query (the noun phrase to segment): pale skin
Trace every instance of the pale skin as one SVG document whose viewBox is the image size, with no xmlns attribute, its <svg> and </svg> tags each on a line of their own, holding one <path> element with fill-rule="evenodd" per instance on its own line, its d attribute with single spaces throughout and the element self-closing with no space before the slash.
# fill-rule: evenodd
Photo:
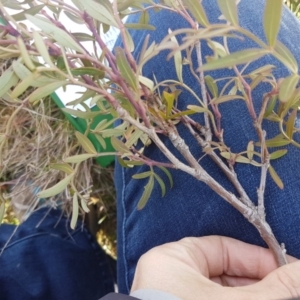
<svg viewBox="0 0 300 300">
<path fill-rule="evenodd" d="M 209 236 L 197 238 L 186 238 L 177 242 L 169 243 L 153 248 L 141 257 L 138 263 L 131 291 L 142 289 L 154 289 L 170 293 L 184 300 L 211 300 L 215 299 L 224 300 L 254 299 L 258 300 L 273 299 L 287 299 L 300 297 L 300 261 L 292 257 L 288 257 L 289 264 L 278 268 L 274 257 L 270 251 L 264 248 L 244 243 L 230 238 L 217 236 Z"/>
</svg>

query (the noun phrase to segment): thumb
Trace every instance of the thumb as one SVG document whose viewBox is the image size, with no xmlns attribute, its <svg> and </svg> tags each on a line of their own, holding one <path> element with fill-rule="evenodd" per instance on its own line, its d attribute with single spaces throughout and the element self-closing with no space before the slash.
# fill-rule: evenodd
<svg viewBox="0 0 300 300">
<path fill-rule="evenodd" d="M 270 273 L 262 280 L 256 284 L 260 291 L 262 297 L 262 299 L 287 299 L 300 297 L 300 261 L 298 261 L 288 264 L 277 269 Z"/>
</svg>

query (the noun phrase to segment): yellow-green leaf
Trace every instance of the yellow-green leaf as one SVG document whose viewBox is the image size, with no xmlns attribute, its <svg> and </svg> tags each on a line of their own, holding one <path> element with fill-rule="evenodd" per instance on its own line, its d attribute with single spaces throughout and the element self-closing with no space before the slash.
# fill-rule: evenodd
<svg viewBox="0 0 300 300">
<path fill-rule="evenodd" d="M 280 189 L 283 189 L 284 187 L 284 185 L 282 181 L 277 173 L 274 168 L 270 165 L 268 171 L 269 169 L 269 172 L 272 178 L 276 184 Z"/>
<path fill-rule="evenodd" d="M 247 146 L 247 156 L 251 161 L 253 158 L 254 149 L 254 145 L 253 141 L 250 141 Z"/>
<path fill-rule="evenodd" d="M 132 178 L 137 179 L 143 179 L 148 177 L 152 175 L 154 173 L 151 171 L 147 171 L 142 173 L 136 174 L 135 173 L 132 177 Z"/>
<path fill-rule="evenodd" d="M 267 147 L 276 147 L 285 146 L 291 143 L 290 142 L 290 141 L 284 138 L 281 134 L 271 139 L 267 140 L 266 139 L 266 143 L 265 141 Z"/>
<path fill-rule="evenodd" d="M 81 206 L 85 213 L 89 213 L 90 209 L 88 208 L 86 200 L 82 197 L 81 198 Z"/>
<path fill-rule="evenodd" d="M 87 153 L 83 154 L 81 154 L 68 157 L 63 160 L 67 163 L 81 163 L 81 162 L 91 158 L 97 157 L 97 154 Z"/>
<path fill-rule="evenodd" d="M 203 113 L 208 112 L 208 109 L 204 107 L 193 105 L 188 105 L 187 108 L 191 110 L 196 112 Z"/>
<path fill-rule="evenodd" d="M 278 59 L 288 68 L 295 74 L 299 73 L 298 72 L 298 65 L 297 61 L 294 56 L 291 52 L 284 44 L 279 41 L 277 41 L 275 47 L 276 52 L 274 54 L 276 57 Z M 277 51 L 277 56 L 276 54 Z"/>
<path fill-rule="evenodd" d="M 79 210 L 78 198 L 77 193 L 74 193 L 73 197 L 72 206 L 72 215 L 71 219 L 70 226 L 73 230 L 75 229 L 78 218 Z"/>
<path fill-rule="evenodd" d="M 62 108 L 62 112 L 63 111 L 71 115 L 73 115 L 80 118 L 85 119 L 92 119 L 99 115 L 99 111 L 86 111 L 76 110 L 68 108 Z"/>
<path fill-rule="evenodd" d="M 138 210 L 140 210 L 144 208 L 148 201 L 152 192 L 154 185 L 154 181 L 153 176 L 150 176 L 149 181 L 145 187 L 144 186 L 144 191 L 141 198 L 140 199 L 137 206 Z"/>
<path fill-rule="evenodd" d="M 252 161 L 250 159 L 241 155 L 237 155 L 235 158 L 235 162 L 244 163 L 248 164 Z"/>
<path fill-rule="evenodd" d="M 225 68 L 230 68 L 236 65 L 243 64 L 245 64 L 256 60 L 270 52 L 268 51 L 263 49 L 257 48 L 253 48 L 251 49 L 247 49 L 232 53 L 227 56 L 214 60 L 200 67 L 200 70 L 204 71 L 215 70 Z"/>
<path fill-rule="evenodd" d="M 38 198 L 46 198 L 54 196 L 62 192 L 68 185 L 74 176 L 74 174 L 71 174 L 69 175 L 59 182 L 52 187 L 38 193 Z"/>
<path fill-rule="evenodd" d="M 287 153 L 288 150 L 286 149 L 280 149 L 282 150 L 278 150 L 270 154 L 270 160 L 278 159 L 279 158 L 283 156 Z"/>
<path fill-rule="evenodd" d="M 50 163 L 50 168 L 62 171 L 69 175 L 70 173 L 71 175 L 74 171 L 74 169 L 67 163 L 52 163 L 51 165 Z"/>
<path fill-rule="evenodd" d="M 144 10 L 141 14 L 139 20 L 139 24 L 147 24 L 149 23 L 149 19 L 150 19 L 148 11 Z"/>
<path fill-rule="evenodd" d="M 293 135 L 295 122 L 297 115 L 297 109 L 294 109 L 290 114 L 287 121 L 286 126 L 286 134 L 292 141 Z"/>
<path fill-rule="evenodd" d="M 11 87 L 16 85 L 19 79 L 18 78 L 14 71 L 13 72 L 12 68 L 9 68 L 1 75 L 0 80 L 0 97 L 1 97 L 7 93 L 11 88 Z"/>
<path fill-rule="evenodd" d="M 119 152 L 123 154 L 131 154 L 131 152 L 129 148 L 121 141 L 115 137 L 113 137 L 115 136 L 111 137 L 111 143 L 114 149 Z"/>
<path fill-rule="evenodd" d="M 161 188 L 162 194 L 162 196 L 163 198 L 166 192 L 166 188 L 164 183 L 160 176 L 154 173 L 155 174 L 153 174 L 155 178 L 159 184 Z"/>
<path fill-rule="evenodd" d="M 25 44 L 20 36 L 17 39 L 18 47 L 19 49 L 23 60 L 26 65 L 30 70 L 34 70 L 35 68 L 35 66 L 32 61 L 30 57 L 26 47 Z"/>
<path fill-rule="evenodd" d="M 146 86 L 150 91 L 153 91 L 154 86 L 154 82 L 150 79 L 143 76 L 139 75 L 139 82 Z"/>
<path fill-rule="evenodd" d="M 32 103 L 45 97 L 50 95 L 51 94 L 59 88 L 66 85 L 68 83 L 65 81 L 56 81 L 58 82 L 53 82 L 49 84 L 39 88 L 32 93 L 29 98 L 29 102 Z"/>
<path fill-rule="evenodd" d="M 76 131 L 75 134 L 80 144 L 87 153 L 92 154 L 97 154 L 97 152 L 91 141 L 89 140 L 87 136 L 84 135 L 78 131 Z"/>
<path fill-rule="evenodd" d="M 169 93 L 165 91 L 163 91 L 163 96 L 166 102 L 167 106 L 167 116 L 169 116 L 170 115 L 174 104 L 175 98 L 175 94 L 173 93 Z"/>
<path fill-rule="evenodd" d="M 279 100 L 283 102 L 287 102 L 293 94 L 295 90 L 299 80 L 299 76 L 296 74 L 292 74 L 284 79 L 280 85 L 279 90 Z"/>
<path fill-rule="evenodd" d="M 227 21 L 236 26 L 238 26 L 239 25 L 237 7 L 236 0 L 218 0 L 218 4 L 220 9 L 222 13 L 225 17 Z"/>
<path fill-rule="evenodd" d="M 137 82 L 136 77 L 127 60 L 124 50 L 119 47 L 116 47 L 115 50 L 117 63 L 118 69 L 119 69 L 122 76 L 130 86 L 133 90 L 137 91 Z"/>
<path fill-rule="evenodd" d="M 266 2 L 264 14 L 264 30 L 268 43 L 271 47 L 274 47 L 276 42 L 278 33 L 280 28 L 280 24 L 283 5 L 283 1 L 281 0 L 266 0 Z"/>
<path fill-rule="evenodd" d="M 237 99 L 245 100 L 244 97 L 236 95 L 224 95 L 212 100 L 211 103 L 212 104 L 219 104 L 234 100 L 239 100 Z"/>
<path fill-rule="evenodd" d="M 47 47 L 46 47 L 43 39 L 39 33 L 35 31 L 33 33 L 33 37 L 37 50 L 44 60 L 50 67 L 54 67 L 54 65 L 50 57 Z"/>
<path fill-rule="evenodd" d="M 73 49 L 83 54 L 85 54 L 85 52 L 81 47 L 68 33 L 51 23 L 46 19 L 38 16 L 34 16 L 26 14 L 26 18 L 39 28 L 44 32 L 49 35 L 61 45 L 61 46 Z"/>
<path fill-rule="evenodd" d="M 205 77 L 205 82 L 213 98 L 217 98 L 218 96 L 218 87 L 214 79 L 209 75 L 208 75 L 206 76 Z"/>
<path fill-rule="evenodd" d="M 209 26 L 209 22 L 207 18 L 206 14 L 200 1 L 198 0 L 182 0 L 183 4 L 186 5 L 189 11 L 199 24 L 200 24 L 205 27 Z"/>
<path fill-rule="evenodd" d="M 182 58 L 181 51 L 176 51 L 174 54 L 174 60 L 176 72 L 178 78 L 180 82 L 183 82 L 182 73 Z M 171 41 L 175 43 L 177 47 L 178 46 L 179 46 L 178 42 L 175 36 L 173 36 L 175 35 L 171 36 Z M 170 29 L 168 31 L 170 35 L 172 32 L 172 30 Z"/>
<path fill-rule="evenodd" d="M 22 21 L 26 19 L 26 14 L 33 15 L 37 14 L 45 5 L 43 4 L 39 5 L 37 5 L 25 10 L 11 16 L 15 21 Z"/>
</svg>

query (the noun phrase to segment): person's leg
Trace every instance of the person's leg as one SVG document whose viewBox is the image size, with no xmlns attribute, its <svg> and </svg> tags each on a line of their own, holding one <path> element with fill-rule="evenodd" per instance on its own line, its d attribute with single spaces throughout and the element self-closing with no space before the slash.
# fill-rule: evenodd
<svg viewBox="0 0 300 300">
<path fill-rule="evenodd" d="M 146 166 L 124 169 L 116 163 L 115 179 L 117 191 L 118 215 L 118 284 L 121 292 L 129 292 L 136 264 L 141 255 L 154 246 L 180 239 L 187 236 L 221 235 L 236 238 L 243 241 L 260 245 L 264 244 L 257 231 L 244 217 L 205 185 L 180 171 L 171 171 L 175 185 L 162 199 L 160 187 L 156 184 L 147 206 L 141 211 L 137 211 L 137 204 L 143 192 L 146 181 L 132 179 L 133 174 L 149 170 Z M 285 184 L 285 190 L 281 190 L 273 183 L 272 179 L 268 177 L 265 195 L 267 218 L 278 240 L 285 243 L 289 254 L 300 258 L 300 203 L 298 198 L 300 183 L 299 162 L 299 150 L 294 147 L 288 147 L 288 153 L 285 157 L 272 163 Z M 225 130 L 225 142 L 235 153 L 245 150 L 250 140 L 257 140 L 251 119 L 246 117 L 247 113 L 245 105 L 242 101 L 235 101 L 233 107 L 232 103 L 220 105 L 222 116 L 222 126 Z M 150 23 L 156 27 L 156 31 L 144 33 L 137 31 L 132 33 L 135 43 L 135 56 L 138 56 L 147 33 L 151 36 L 149 46 L 154 39 L 158 43 L 168 32 L 168 28 L 175 29 L 188 26 L 178 15 L 164 11 L 157 13 L 151 13 Z M 263 27 L 262 23 L 264 6 L 264 0 L 242 0 L 239 6 L 240 24 L 264 40 Z M 295 55 L 299 64 L 300 56 L 296 41 L 300 41 L 300 30 L 299 21 L 285 8 L 279 38 Z M 171 78 L 176 79 L 176 75 L 173 60 L 166 62 L 166 52 L 148 63 L 143 69 L 143 75 L 152 79 L 154 73 L 158 81 Z M 237 172 L 240 180 L 251 199 L 256 200 L 260 177 L 260 169 L 246 165 L 237 165 Z M 223 186 L 228 186 L 228 182 L 223 175 L 209 158 L 205 157 L 200 162 Z M 287 76 L 287 70 L 269 55 L 250 65 L 253 69 L 267 63 L 277 65 L 276 77 Z M 220 12 L 217 7 L 216 1 L 202 0 L 210 22 L 217 22 Z M 179 130 L 197 159 L 202 157 L 203 153 L 191 136 L 179 125 Z M 145 155 L 159 161 L 166 161 L 165 156 L 152 144 L 145 151 Z M 201 96 L 197 81 L 189 74 L 188 66 L 184 66 L 184 81 Z M 247 40 L 235 40 L 230 41 L 230 48 L 232 52 L 255 45 Z M 263 85 L 253 94 L 256 108 L 260 107 L 263 95 L 266 91 Z M 187 103 L 193 101 L 188 93 L 182 93 L 177 104 L 182 108 L 186 108 Z M 278 124 L 265 124 L 269 135 L 276 135 Z M 229 71 L 216 71 L 211 73 L 214 78 L 220 78 L 233 73 Z M 201 52 L 203 56 L 212 55 L 211 50 L 204 44 Z M 167 184 L 167 177 L 156 169 Z M 128 22 L 135 22 L 138 17 L 132 17 Z M 166 141 L 167 146 L 172 149 L 171 143 Z"/>
<path fill-rule="evenodd" d="M 35 212 L 24 222 L 18 227 L 11 225 L 1 224 L 0 229 L 0 291 L 1 299 L 13 300 L 54 299 L 79 299 L 98 299 L 110 292 L 114 292 L 114 282 L 106 255 L 82 224 L 78 222 L 77 227 L 74 231 L 69 227 L 69 221 L 62 215 L 62 211 L 44 208 Z"/>
</svg>

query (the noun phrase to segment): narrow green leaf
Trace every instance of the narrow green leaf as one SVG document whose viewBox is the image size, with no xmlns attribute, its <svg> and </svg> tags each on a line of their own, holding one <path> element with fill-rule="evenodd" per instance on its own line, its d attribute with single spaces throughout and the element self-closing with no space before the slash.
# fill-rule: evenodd
<svg viewBox="0 0 300 300">
<path fill-rule="evenodd" d="M 247 156 L 249 159 L 250 160 L 254 159 L 253 158 L 254 149 L 254 145 L 253 141 L 249 141 L 248 145 L 247 146 Z"/>
<path fill-rule="evenodd" d="M 220 9 L 222 13 L 226 19 L 228 21 L 232 24 L 236 26 L 239 26 L 238 16 L 236 0 L 218 0 L 218 4 Z"/>
<path fill-rule="evenodd" d="M 287 121 L 286 126 L 286 133 L 288 137 L 292 140 L 293 136 L 295 121 L 297 117 L 297 109 L 294 109 L 290 114 Z"/>
<path fill-rule="evenodd" d="M 290 142 L 290 141 L 284 138 L 282 134 L 279 135 L 271 139 L 267 140 L 266 139 L 266 143 L 265 141 L 267 147 L 278 147 L 285 146 L 291 143 Z"/>
<path fill-rule="evenodd" d="M 204 107 L 193 105 L 188 105 L 187 108 L 191 110 L 199 113 L 203 113 L 208 112 L 208 109 Z"/>
<path fill-rule="evenodd" d="M 84 135 L 78 131 L 77 132 L 76 130 L 75 135 L 78 140 L 80 144 L 87 153 L 92 154 L 97 154 L 97 152 L 91 141 Z"/>
<path fill-rule="evenodd" d="M 149 23 L 149 19 L 150 19 L 148 11 L 144 10 L 141 14 L 139 20 L 139 24 L 147 24 Z"/>
<path fill-rule="evenodd" d="M 209 26 L 209 22 L 207 18 L 206 14 L 200 1 L 198 0 L 182 0 L 183 4 L 186 5 L 189 11 L 192 15 L 197 21 L 200 24 L 204 27 L 205 27 Z"/>
<path fill-rule="evenodd" d="M 87 153 L 83 154 L 81 154 L 68 157 L 63 160 L 67 163 L 81 163 L 81 162 L 91 158 L 97 157 L 97 154 Z"/>
<path fill-rule="evenodd" d="M 269 172 L 272 178 L 279 188 L 282 189 L 284 188 L 284 185 L 282 181 L 277 173 L 274 168 L 270 165 L 268 171 L 269 169 Z"/>
<path fill-rule="evenodd" d="M 273 65 L 267 64 L 269 65 L 265 65 L 256 69 L 254 71 L 250 71 L 252 72 L 248 75 L 262 74 L 268 73 L 266 74 L 268 74 L 272 72 L 272 70 L 276 67 Z"/>
<path fill-rule="evenodd" d="M 99 134 L 95 134 L 95 136 L 98 141 L 103 149 L 104 150 L 106 150 L 107 146 L 106 147 L 106 142 L 103 137 Z"/>
<path fill-rule="evenodd" d="M 52 187 L 42 191 L 37 195 L 39 199 L 40 198 L 46 198 L 54 196 L 62 192 L 68 185 L 74 176 L 74 174 L 71 174 L 69 175 L 59 182 Z"/>
<path fill-rule="evenodd" d="M 36 74 L 30 74 L 28 77 L 23 80 L 18 84 L 16 86 L 13 90 L 11 94 L 11 98 L 16 98 L 20 96 L 22 94 L 31 86 L 34 81 L 35 78 L 34 78 Z"/>
<path fill-rule="evenodd" d="M 169 180 L 170 184 L 171 189 L 173 186 L 173 179 L 171 174 L 168 169 L 162 166 L 158 166 L 158 168 L 162 170 L 167 176 Z"/>
<path fill-rule="evenodd" d="M 224 95 L 212 100 L 211 103 L 212 104 L 219 104 L 234 100 L 239 100 L 237 99 L 244 100 L 245 100 L 245 98 L 241 96 L 235 95 Z"/>
<path fill-rule="evenodd" d="M 182 73 L 182 56 L 181 51 L 176 51 L 174 54 L 174 60 L 176 72 L 178 78 L 180 82 L 183 82 Z M 175 35 L 171 36 L 171 41 L 174 42 L 177 47 L 179 47 L 178 41 L 177 40 Z M 172 32 L 172 30 L 170 29 L 168 29 L 168 33 L 171 34 Z"/>
<path fill-rule="evenodd" d="M 75 229 L 78 218 L 79 210 L 78 198 L 77 193 L 74 193 L 73 197 L 72 206 L 72 215 L 71 219 L 70 226 L 73 230 Z"/>
<path fill-rule="evenodd" d="M 80 198 L 81 200 L 81 206 L 85 213 L 89 213 L 90 211 L 90 209 L 88 208 L 86 200 L 82 197 Z"/>
<path fill-rule="evenodd" d="M 152 25 L 148 24 L 143 24 L 137 23 L 139 24 L 133 23 L 127 23 L 126 22 L 125 27 L 129 29 L 140 30 L 153 30 L 157 29 Z"/>
<path fill-rule="evenodd" d="M 169 93 L 165 91 L 163 91 L 163 95 L 165 102 L 166 100 L 167 108 L 167 116 L 169 116 L 170 115 L 174 104 L 175 98 L 175 94 L 173 93 Z"/>
<path fill-rule="evenodd" d="M 37 50 L 44 60 L 49 66 L 54 67 L 54 65 L 51 59 L 47 48 L 43 39 L 39 33 L 35 31 L 33 33 L 33 37 Z"/>
<path fill-rule="evenodd" d="M 43 87 L 41 87 L 36 90 L 31 94 L 29 98 L 29 102 L 32 103 L 45 97 L 50 95 L 51 94 L 59 88 L 66 85 L 68 83 L 65 81 L 55 81 L 57 82 L 53 82 Z"/>
<path fill-rule="evenodd" d="M 85 54 L 85 52 L 81 47 L 68 33 L 51 23 L 46 19 L 38 16 L 33 16 L 26 14 L 26 18 L 39 28 L 44 32 L 49 35 L 55 40 L 62 46 L 64 47 L 73 49 L 83 54 Z"/>
<path fill-rule="evenodd" d="M 0 97 L 1 97 L 7 93 L 12 87 L 16 85 L 19 79 L 12 69 L 13 68 L 9 68 L 1 75 L 0 80 Z"/>
<path fill-rule="evenodd" d="M 144 191 L 141 198 L 140 199 L 138 203 L 137 209 L 140 210 L 144 208 L 148 201 L 152 192 L 154 185 L 154 181 L 153 176 L 150 176 L 149 181 L 145 187 L 144 186 Z"/>
<path fill-rule="evenodd" d="M 270 154 L 270 160 L 278 159 L 279 158 L 283 156 L 287 153 L 288 150 L 286 149 L 280 149 L 282 150 L 278 150 Z"/>
<path fill-rule="evenodd" d="M 297 74 L 293 74 L 288 77 L 286 77 L 280 85 L 279 90 L 279 100 L 282 102 L 287 102 L 293 94 L 295 90 L 299 80 L 299 76 Z"/>
<path fill-rule="evenodd" d="M 30 57 L 29 52 L 28 52 L 25 44 L 20 36 L 17 39 L 18 47 L 20 51 L 22 58 L 27 67 L 31 70 L 34 70 L 35 68 L 35 66 L 32 61 Z"/>
<path fill-rule="evenodd" d="M 72 21 L 77 24 L 81 24 L 79 25 L 85 24 L 84 20 L 83 20 L 77 16 L 73 14 L 68 11 L 63 11 L 66 16 Z"/>
<path fill-rule="evenodd" d="M 0 207 L 0 223 L 1 225 L 5 214 L 5 203 L 3 202 L 1 202 Z"/>
<path fill-rule="evenodd" d="M 113 137 L 115 136 L 111 137 L 111 143 L 114 149 L 119 152 L 123 154 L 131 154 L 131 152 L 129 148 L 121 141 L 115 137 Z"/>
<path fill-rule="evenodd" d="M 92 119 L 96 117 L 97 116 L 99 116 L 99 112 L 95 111 L 84 111 L 76 110 L 68 108 L 62 108 L 62 112 L 63 111 L 71 115 L 73 115 L 80 118 L 85 119 Z"/>
<path fill-rule="evenodd" d="M 80 32 L 76 32 L 71 34 L 79 41 L 94 41 L 95 39 L 94 37 L 86 33 Z"/>
<path fill-rule="evenodd" d="M 291 52 L 284 44 L 279 41 L 277 41 L 275 47 L 275 49 L 277 53 L 276 58 L 278 59 L 288 68 L 295 74 L 299 73 L 298 72 L 298 65 L 297 61 L 294 56 Z M 275 52 L 274 55 L 276 54 Z"/>
<path fill-rule="evenodd" d="M 218 91 L 218 87 L 214 79 L 209 75 L 205 76 L 205 82 L 213 98 L 217 98 L 219 93 Z"/>
<path fill-rule="evenodd" d="M 83 7 L 83 11 L 84 10 L 93 18 L 97 20 L 102 23 L 113 26 L 117 28 L 118 28 L 118 25 L 110 11 L 104 6 L 99 3 L 96 2 L 91 0 L 83 0 L 85 1 L 80 1 L 80 3 Z"/>
<path fill-rule="evenodd" d="M 131 35 L 127 29 L 125 29 L 125 39 L 128 46 L 130 52 L 133 52 L 135 47 L 134 44 L 134 42 Z"/>
<path fill-rule="evenodd" d="M 132 178 L 137 179 L 142 179 L 146 178 L 150 176 L 152 176 L 153 172 L 152 171 L 148 171 L 146 172 L 141 173 L 137 174 L 134 174 L 132 177 Z"/>
<path fill-rule="evenodd" d="M 69 175 L 70 173 L 71 175 L 74 171 L 74 169 L 67 163 L 52 163 L 51 165 L 50 163 L 50 168 L 62 171 Z"/>
<path fill-rule="evenodd" d="M 134 73 L 129 64 L 125 55 L 125 54 L 124 50 L 119 47 L 116 47 L 115 50 L 117 63 L 118 69 L 119 69 L 122 76 L 130 86 L 133 90 L 137 91 L 137 81 Z"/>
<path fill-rule="evenodd" d="M 240 50 L 242 51 L 235 52 L 226 56 L 212 61 L 204 65 L 199 69 L 203 71 L 215 70 L 225 68 L 230 68 L 236 65 L 245 64 L 256 60 L 260 58 L 269 53 L 269 51 L 258 48 L 251 48 L 253 49 Z"/>
<path fill-rule="evenodd" d="M 250 159 L 241 155 L 237 155 L 235 158 L 235 162 L 242 163 L 250 164 L 249 163 L 251 162 Z"/>
<path fill-rule="evenodd" d="M 276 42 L 278 33 L 280 28 L 280 24 L 283 5 L 283 1 L 281 0 L 266 0 L 266 2 L 264 14 L 264 30 L 268 43 L 271 47 L 274 47 Z"/>
<path fill-rule="evenodd" d="M 95 68 L 89 67 L 79 67 L 81 68 L 71 69 L 71 73 L 75 76 L 79 76 L 86 75 L 96 76 L 100 79 L 103 79 L 105 75 L 105 72 L 103 70 Z"/>
<path fill-rule="evenodd" d="M 162 192 L 162 196 L 163 198 L 166 192 L 166 187 L 163 181 L 160 176 L 154 173 L 155 174 L 153 174 L 155 178 L 159 184 L 161 188 Z"/>
<path fill-rule="evenodd" d="M 35 15 L 46 5 L 42 4 L 41 5 L 37 5 L 30 8 L 26 10 L 22 11 L 19 13 L 15 14 L 11 16 L 15 21 L 22 21 L 26 19 L 26 14 L 33 15 Z"/>
</svg>

